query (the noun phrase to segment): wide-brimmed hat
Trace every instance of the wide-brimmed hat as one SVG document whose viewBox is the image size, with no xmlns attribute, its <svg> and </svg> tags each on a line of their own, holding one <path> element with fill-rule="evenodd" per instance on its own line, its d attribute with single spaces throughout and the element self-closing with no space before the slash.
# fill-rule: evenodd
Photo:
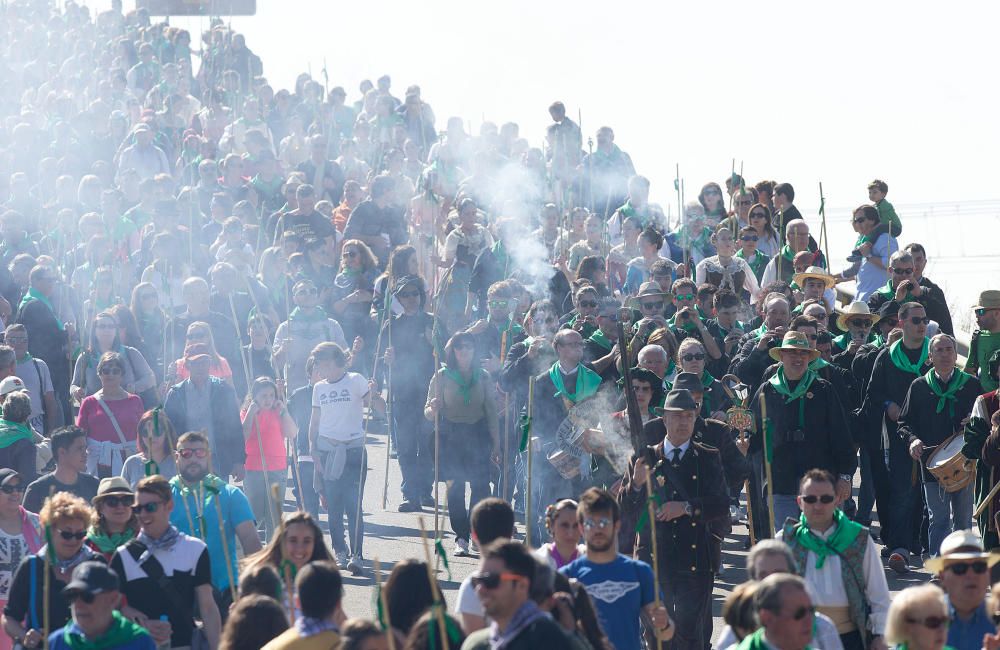
<svg viewBox="0 0 1000 650">
<path fill-rule="evenodd" d="M 102 498 L 112 495 L 127 495 L 132 496 L 134 493 L 130 485 L 123 477 L 117 476 L 113 477 L 108 477 L 101 479 L 96 495 L 92 499 L 92 504 L 97 505 Z"/>
<path fill-rule="evenodd" d="M 670 298 L 670 294 L 661 290 L 659 283 L 652 281 L 648 281 L 641 284 L 639 290 L 636 295 L 630 298 L 628 302 L 628 306 L 634 309 L 640 309 L 639 304 L 643 299 L 656 297 L 661 298 L 665 301 Z"/>
<path fill-rule="evenodd" d="M 848 331 L 848 324 L 851 319 L 857 317 L 869 319 L 872 325 L 876 324 L 882 317 L 871 312 L 866 302 L 852 302 L 846 309 L 840 312 L 836 322 L 838 328 L 843 331 Z"/>
<path fill-rule="evenodd" d="M 698 404 L 694 399 L 690 391 L 685 389 L 673 389 L 667 394 L 661 411 L 667 412 L 672 411 L 676 412 L 685 411 L 694 411 L 698 410 Z"/>
<path fill-rule="evenodd" d="M 810 278 L 817 279 L 823 282 L 828 290 L 832 288 L 836 285 L 836 279 L 824 269 L 818 266 L 809 266 L 806 270 L 800 273 L 796 273 L 793 277 L 793 282 L 800 287 L 804 287 L 805 280 Z"/>
<path fill-rule="evenodd" d="M 975 531 L 970 529 L 952 532 L 942 541 L 938 556 L 927 559 L 924 563 L 924 568 L 933 573 L 937 573 L 943 570 L 948 561 L 958 561 L 981 560 L 986 561 L 988 566 L 992 566 L 1000 561 L 1000 554 L 985 551 L 982 539 Z"/>
<path fill-rule="evenodd" d="M 1000 308 L 1000 290 L 987 290 L 980 293 L 978 301 L 978 304 L 974 305 L 972 309 L 989 309 Z"/>
<path fill-rule="evenodd" d="M 675 377 L 672 387 L 675 390 L 686 390 L 692 393 L 704 393 L 704 387 L 699 376 L 694 373 L 686 372 L 680 372 Z"/>
<path fill-rule="evenodd" d="M 771 349 L 768 354 L 776 361 L 781 361 L 780 354 L 781 350 L 802 350 L 810 353 L 810 361 L 814 360 L 820 356 L 820 352 L 811 346 L 808 339 L 804 333 L 796 331 L 790 331 L 785 333 L 781 345 Z"/>
</svg>

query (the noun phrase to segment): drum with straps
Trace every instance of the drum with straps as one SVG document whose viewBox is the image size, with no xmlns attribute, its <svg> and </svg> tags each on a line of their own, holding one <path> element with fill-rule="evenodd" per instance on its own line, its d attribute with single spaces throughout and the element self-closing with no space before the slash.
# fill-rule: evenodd
<svg viewBox="0 0 1000 650">
<path fill-rule="evenodd" d="M 975 477 L 975 461 L 969 459 L 961 453 L 964 442 L 964 436 L 958 431 L 946 440 L 928 457 L 926 465 L 928 471 L 933 475 L 944 490 L 950 493 L 959 491 L 971 483 Z"/>
</svg>

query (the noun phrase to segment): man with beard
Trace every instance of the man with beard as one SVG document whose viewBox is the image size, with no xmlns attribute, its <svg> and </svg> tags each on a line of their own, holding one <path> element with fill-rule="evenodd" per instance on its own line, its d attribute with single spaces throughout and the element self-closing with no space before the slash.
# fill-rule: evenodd
<svg viewBox="0 0 1000 650">
<path fill-rule="evenodd" d="M 640 648 L 640 617 L 645 615 L 662 637 L 668 639 L 674 628 L 666 607 L 658 604 L 656 580 L 648 563 L 618 553 L 617 540 L 621 525 L 619 504 L 609 492 L 591 487 L 580 496 L 577 513 L 584 536 L 586 551 L 584 555 L 562 568 L 561 573 L 582 583 L 596 606 L 601 626 L 614 648 Z"/>
<path fill-rule="evenodd" d="M 985 391 L 996 390 L 998 386 L 996 376 L 986 372 L 988 366 L 987 362 L 1000 347 L 1000 290 L 988 290 L 981 293 L 977 304 L 973 307 L 979 329 L 974 332 L 970 346 L 969 357 L 965 368 L 965 372 L 978 376 Z"/>
<path fill-rule="evenodd" d="M 212 457 L 207 438 L 200 432 L 188 432 L 178 438 L 175 459 L 178 475 L 170 480 L 173 507 L 170 513 L 170 523 L 187 536 L 198 538 L 206 543 L 211 564 L 211 582 L 218 592 L 220 612 L 228 612 L 233 583 L 238 574 L 236 543 L 238 537 L 244 556 L 248 556 L 260 550 L 261 546 L 249 501 L 239 488 L 210 473 Z"/>
</svg>

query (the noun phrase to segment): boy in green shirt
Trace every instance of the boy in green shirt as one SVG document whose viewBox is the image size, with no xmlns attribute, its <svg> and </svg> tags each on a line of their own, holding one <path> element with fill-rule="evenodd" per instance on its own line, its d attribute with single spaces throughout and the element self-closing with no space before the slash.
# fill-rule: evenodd
<svg viewBox="0 0 1000 650">
<path fill-rule="evenodd" d="M 877 209 L 879 217 L 879 223 L 869 235 L 860 237 L 848 261 L 852 262 L 859 261 L 870 253 L 874 244 L 882 234 L 888 233 L 893 237 L 898 237 L 901 233 L 902 227 L 901 222 L 892 205 L 885 199 L 888 189 L 887 183 L 876 178 L 867 186 L 869 198 Z"/>
</svg>

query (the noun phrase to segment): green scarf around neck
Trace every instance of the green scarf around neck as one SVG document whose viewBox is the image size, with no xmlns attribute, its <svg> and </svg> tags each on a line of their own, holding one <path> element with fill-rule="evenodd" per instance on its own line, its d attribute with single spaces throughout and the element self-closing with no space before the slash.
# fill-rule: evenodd
<svg viewBox="0 0 1000 650">
<path fill-rule="evenodd" d="M 18 311 L 22 310 L 24 306 L 33 300 L 37 300 L 46 306 L 49 310 L 57 323 L 59 330 L 64 330 L 64 324 L 58 316 L 49 298 L 33 287 L 29 287 L 19 304 Z"/>
<path fill-rule="evenodd" d="M 33 434 L 30 428 L 24 423 L 18 423 L 9 421 L 5 419 L 0 419 L 0 449 L 4 449 L 21 440 L 33 440 Z"/>
<path fill-rule="evenodd" d="M 714 376 L 706 370 L 703 370 L 701 377 L 701 381 L 702 385 L 705 389 L 709 388 L 715 380 Z"/>
<path fill-rule="evenodd" d="M 321 307 L 315 307 L 312 312 L 308 314 L 302 311 L 300 307 L 295 307 L 288 316 L 288 321 L 293 321 L 306 323 L 323 321 L 327 319 L 327 314 Z"/>
<path fill-rule="evenodd" d="M 808 366 L 810 370 L 814 371 L 818 371 L 830 365 L 826 360 L 821 357 L 817 357 L 816 359 L 811 362 Z"/>
<path fill-rule="evenodd" d="M 588 340 L 595 343 L 604 349 L 610 352 L 613 348 L 613 345 L 602 330 L 598 329 L 590 336 Z"/>
<path fill-rule="evenodd" d="M 759 628 L 754 632 L 745 637 L 739 644 L 737 650 L 770 650 L 769 644 L 765 641 L 764 636 L 765 632 L 764 628 Z M 804 650 L 813 650 L 813 646 L 809 645 Z"/>
<path fill-rule="evenodd" d="M 575 389 L 571 394 L 566 390 L 558 360 L 550 367 L 549 376 L 557 390 L 555 396 L 562 396 L 575 404 L 580 402 L 594 395 L 602 381 L 600 375 L 581 364 L 576 367 L 577 375 Z"/>
<path fill-rule="evenodd" d="M 471 391 L 477 380 L 478 372 L 474 368 L 471 376 L 467 381 L 458 370 L 449 367 L 443 364 L 442 369 L 443 374 L 450 379 L 457 385 L 464 404 L 469 405 L 471 401 Z"/>
<path fill-rule="evenodd" d="M 949 382 L 946 386 L 942 386 L 936 375 L 934 368 L 930 368 L 924 375 L 925 380 L 932 391 L 938 398 L 935 413 L 941 413 L 947 403 L 949 411 L 949 417 L 954 418 L 955 410 L 956 395 L 971 378 L 971 376 L 955 368 Z"/>
<path fill-rule="evenodd" d="M 919 376 L 922 368 L 928 357 L 929 349 L 929 340 L 924 336 L 919 357 L 916 363 L 912 363 L 902 348 L 902 338 L 889 346 L 890 356 L 891 362 L 900 370 L 904 372 Z"/>
<path fill-rule="evenodd" d="M 834 510 L 833 517 L 836 529 L 830 537 L 824 540 L 810 530 L 805 514 L 800 515 L 799 525 L 795 528 L 795 539 L 798 544 L 817 555 L 815 569 L 822 569 L 828 556 L 843 554 L 846 550 L 855 540 L 864 527 L 860 524 L 852 521 L 838 508 Z"/>
<path fill-rule="evenodd" d="M 785 404 L 790 404 L 797 400 L 798 402 L 798 427 L 802 430 L 805 426 L 805 401 L 803 398 L 807 393 L 817 376 L 815 370 L 807 369 L 793 391 L 789 386 L 785 376 L 784 365 L 779 365 L 777 371 L 771 378 L 769 382 L 778 394 L 785 398 Z"/>
<path fill-rule="evenodd" d="M 790 263 L 794 261 L 794 257 L 796 254 L 790 247 L 788 244 L 785 244 L 780 251 L 780 255 Z"/>
<path fill-rule="evenodd" d="M 131 527 L 120 533 L 108 534 L 98 526 L 91 526 L 88 531 L 87 539 L 95 545 L 101 553 L 112 553 L 118 548 L 124 545 L 134 538 L 136 533 Z"/>
<path fill-rule="evenodd" d="M 111 650 L 128 644 L 137 638 L 149 634 L 144 628 L 127 619 L 116 610 L 112 614 L 112 621 L 110 626 L 102 636 L 93 640 L 86 639 L 83 634 L 72 629 L 76 625 L 67 625 L 63 630 L 63 641 L 73 650 Z"/>
</svg>

